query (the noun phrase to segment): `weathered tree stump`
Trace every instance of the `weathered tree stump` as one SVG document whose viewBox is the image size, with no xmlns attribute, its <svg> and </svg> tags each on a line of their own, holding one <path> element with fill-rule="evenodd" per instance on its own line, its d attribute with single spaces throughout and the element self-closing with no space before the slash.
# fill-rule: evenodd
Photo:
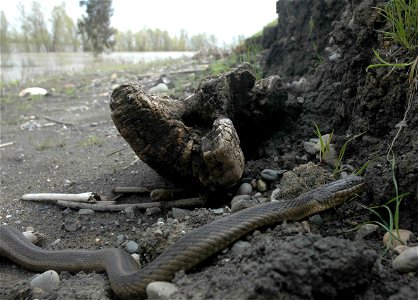
<svg viewBox="0 0 418 300">
<path fill-rule="evenodd" d="M 120 133 L 139 157 L 159 174 L 175 183 L 190 188 L 197 187 L 209 189 L 217 189 L 231 186 L 241 178 L 244 168 L 244 155 L 240 145 L 240 138 L 249 150 L 252 143 L 275 128 L 271 125 L 283 109 L 288 94 L 282 89 L 280 78 L 275 76 L 262 80 L 255 86 L 255 76 L 251 66 L 246 63 L 238 68 L 219 76 L 208 77 L 203 80 L 193 96 L 183 101 L 146 94 L 140 86 L 134 83 L 122 84 L 113 91 L 110 101 L 113 121 Z M 263 134 L 249 138 L 255 131 L 262 130 Z"/>
</svg>

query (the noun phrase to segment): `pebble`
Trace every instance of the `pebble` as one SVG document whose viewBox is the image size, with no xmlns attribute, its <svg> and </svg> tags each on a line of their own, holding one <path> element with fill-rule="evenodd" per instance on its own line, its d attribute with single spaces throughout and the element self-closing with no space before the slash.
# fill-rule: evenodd
<svg viewBox="0 0 418 300">
<path fill-rule="evenodd" d="M 405 245 L 399 245 L 394 248 L 394 253 L 398 255 L 405 251 L 406 250 L 410 248 L 411 247 L 409 247 Z"/>
<path fill-rule="evenodd" d="M 124 210 L 124 212 L 128 218 L 135 219 L 135 217 L 136 217 L 140 214 L 139 209 L 140 208 L 134 207 L 126 207 Z"/>
<path fill-rule="evenodd" d="M 242 183 L 240 187 L 238 189 L 236 193 L 236 195 L 249 195 L 251 194 L 253 189 L 251 184 L 247 183 Z"/>
<path fill-rule="evenodd" d="M 263 180 L 264 179 L 266 181 L 274 181 L 278 180 L 279 174 L 276 170 L 270 169 L 264 169 L 260 174 Z"/>
<path fill-rule="evenodd" d="M 186 209 L 174 208 L 172 208 L 172 212 L 173 218 L 174 218 L 180 221 L 185 219 L 186 216 L 190 215 L 191 211 Z"/>
<path fill-rule="evenodd" d="M 163 83 L 160 83 L 155 86 L 149 89 L 149 93 L 152 94 L 166 93 L 169 89 L 167 85 Z"/>
<path fill-rule="evenodd" d="M 131 254 L 131 255 L 135 261 L 136 261 L 139 266 L 141 266 L 140 259 L 140 258 L 139 254 L 135 253 Z"/>
<path fill-rule="evenodd" d="M 90 215 L 95 213 L 94 210 L 90 209 L 79 209 L 78 214 L 81 215 Z"/>
<path fill-rule="evenodd" d="M 212 209 L 212 212 L 216 215 L 222 215 L 224 213 L 224 209 L 223 208 L 220 208 L 216 209 Z"/>
<path fill-rule="evenodd" d="M 58 288 L 59 286 L 60 281 L 59 276 L 57 272 L 53 270 L 50 270 L 38 275 L 32 279 L 31 278 L 30 285 L 32 289 L 37 288 L 38 288 L 44 291 L 51 291 Z"/>
<path fill-rule="evenodd" d="M 175 293 L 178 289 L 175 285 L 169 282 L 160 281 L 156 281 L 148 284 L 146 288 L 146 292 L 147 296 L 148 299 L 159 300 L 167 300 L 171 299 L 171 295 Z"/>
<path fill-rule="evenodd" d="M 275 191 L 274 189 L 270 197 L 270 201 L 278 201 L 279 199 L 279 195 L 280 197 L 281 190 L 280 188 L 276 188 Z"/>
<path fill-rule="evenodd" d="M 316 214 L 310 217 L 309 218 L 309 222 L 317 226 L 318 227 L 319 227 L 323 224 L 323 220 L 321 216 L 318 214 Z"/>
<path fill-rule="evenodd" d="M 316 147 L 315 149 L 316 144 L 312 142 L 304 142 L 304 150 L 309 153 L 312 154 L 316 154 L 317 152 Z"/>
<path fill-rule="evenodd" d="M 117 236 L 117 240 L 116 243 L 118 246 L 122 244 L 124 242 L 125 238 L 126 237 L 122 234 L 121 234 Z"/>
<path fill-rule="evenodd" d="M 399 245 L 406 244 L 410 239 L 413 234 L 411 231 L 403 229 L 399 229 L 399 237 L 400 241 L 394 237 L 391 238 L 391 244 L 389 245 L 390 236 L 389 232 L 386 232 L 383 237 L 383 243 L 385 247 L 388 247 L 392 249 Z M 397 235 L 397 234 L 396 230 L 393 230 L 392 233 L 393 235 Z"/>
<path fill-rule="evenodd" d="M 38 238 L 33 234 L 34 233 L 30 231 L 27 231 L 23 232 L 23 234 L 26 238 L 28 240 L 34 244 L 36 244 L 38 242 Z"/>
<path fill-rule="evenodd" d="M 247 241 L 243 241 L 239 240 L 240 241 L 235 242 L 232 247 L 231 250 L 232 255 L 236 256 L 240 256 L 244 254 L 245 251 L 251 247 L 251 243 Z"/>
<path fill-rule="evenodd" d="M 260 179 L 258 180 L 257 181 L 257 189 L 259 192 L 263 192 L 267 190 L 267 186 L 266 182 L 261 179 Z"/>
<path fill-rule="evenodd" d="M 392 265 L 395 270 L 402 273 L 406 273 L 411 272 L 418 271 L 418 246 L 414 247 L 411 247 L 407 249 L 400 254 L 393 260 Z"/>
<path fill-rule="evenodd" d="M 234 202 L 231 206 L 231 212 L 233 213 L 238 211 L 255 205 L 259 203 L 255 200 L 250 200 L 250 199 L 248 200 L 241 200 Z"/>
<path fill-rule="evenodd" d="M 76 217 L 72 217 L 71 215 L 67 215 L 65 218 L 64 223 L 64 228 L 66 231 L 73 232 L 77 231 L 80 227 L 81 229 L 81 224 L 78 216 Z"/>
<path fill-rule="evenodd" d="M 250 195 L 240 195 L 233 197 L 233 199 L 231 201 L 231 205 L 232 205 L 236 202 L 243 200 L 248 200 L 250 199 Z"/>
<path fill-rule="evenodd" d="M 130 241 L 126 244 L 125 248 L 126 250 L 129 254 L 137 253 L 139 249 L 139 244 L 134 241 Z"/>
<path fill-rule="evenodd" d="M 379 226 L 375 224 L 365 224 L 361 226 L 357 231 L 354 238 L 356 241 L 360 241 L 364 239 L 377 232 Z"/>
<path fill-rule="evenodd" d="M 161 211 L 162 210 L 158 207 L 150 207 L 146 209 L 146 215 L 149 216 L 160 213 Z"/>
</svg>

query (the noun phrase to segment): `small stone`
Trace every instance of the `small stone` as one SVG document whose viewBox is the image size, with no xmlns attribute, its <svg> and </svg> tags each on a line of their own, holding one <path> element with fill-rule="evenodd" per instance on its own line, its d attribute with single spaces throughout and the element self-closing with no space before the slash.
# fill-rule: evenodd
<svg viewBox="0 0 418 300">
<path fill-rule="evenodd" d="M 393 260 L 392 265 L 395 270 L 402 273 L 406 273 L 411 272 L 418 271 L 418 246 L 414 247 L 411 247 L 402 252 L 402 253 Z"/>
<path fill-rule="evenodd" d="M 122 244 L 124 242 L 125 238 L 126 237 L 122 234 L 121 234 L 117 236 L 117 240 L 116 243 L 118 246 Z"/>
<path fill-rule="evenodd" d="M 361 226 L 357 231 L 354 239 L 357 241 L 360 241 L 368 237 L 377 232 L 379 226 L 375 224 L 365 224 Z"/>
<path fill-rule="evenodd" d="M 159 300 L 167 300 L 171 299 L 171 295 L 175 293 L 178 289 L 175 285 L 169 282 L 159 281 L 155 281 L 150 283 L 149 283 L 146 288 L 146 292 L 147 296 L 148 299 Z"/>
<path fill-rule="evenodd" d="M 224 209 L 223 208 L 220 208 L 216 209 L 212 209 L 212 212 L 216 215 L 222 215 L 224 213 Z"/>
<path fill-rule="evenodd" d="M 263 180 L 264 179 L 266 181 L 274 181 L 278 180 L 279 173 L 275 170 L 269 169 L 264 169 L 260 174 Z"/>
<path fill-rule="evenodd" d="M 266 182 L 261 179 L 260 179 L 258 180 L 257 181 L 257 190 L 261 192 L 263 192 L 267 190 L 267 186 Z"/>
<path fill-rule="evenodd" d="M 167 85 L 163 83 L 160 83 L 155 86 L 149 89 L 149 94 L 159 94 L 168 92 L 169 89 Z"/>
<path fill-rule="evenodd" d="M 299 96 L 299 97 L 296 98 L 296 99 L 299 104 L 303 104 L 304 102 L 304 98 Z"/>
<path fill-rule="evenodd" d="M 235 242 L 232 247 L 231 250 L 232 255 L 237 256 L 243 255 L 246 250 L 251 247 L 251 243 L 247 242 L 248 241 L 244 241 L 238 240 L 240 241 Z"/>
<path fill-rule="evenodd" d="M 139 254 L 135 253 L 131 254 L 131 255 L 135 261 L 136 261 L 139 266 L 141 266 L 140 259 L 140 258 Z"/>
<path fill-rule="evenodd" d="M 149 216 L 157 214 L 161 212 L 161 209 L 158 207 L 150 207 L 146 209 L 146 215 Z"/>
<path fill-rule="evenodd" d="M 316 154 L 318 151 L 315 146 L 316 144 L 312 142 L 304 142 L 304 150 L 309 153 L 312 154 Z"/>
<path fill-rule="evenodd" d="M 331 143 L 331 135 L 329 134 L 324 134 L 326 135 L 322 135 L 322 141 L 324 146 Z M 321 149 L 321 142 L 319 138 L 318 141 L 315 146 L 315 149 L 318 153 Z"/>
<path fill-rule="evenodd" d="M 66 208 L 66 209 L 62 211 L 62 215 L 64 216 L 68 215 L 73 211 L 69 208 Z"/>
<path fill-rule="evenodd" d="M 242 183 L 240 187 L 238 189 L 236 193 L 236 195 L 250 195 L 253 189 L 251 185 L 252 184 L 246 183 Z"/>
<path fill-rule="evenodd" d="M 37 288 L 38 288 L 44 291 L 51 291 L 57 289 L 58 289 L 60 281 L 59 276 L 57 272 L 53 270 L 50 270 L 38 275 L 35 277 L 30 281 L 30 285 L 32 289 Z"/>
<path fill-rule="evenodd" d="M 139 249 L 139 245 L 134 241 L 129 241 L 126 245 L 125 247 L 126 251 L 130 254 L 137 253 Z"/>
<path fill-rule="evenodd" d="M 252 197 L 254 199 L 260 198 L 262 195 L 260 192 L 255 193 Z"/>
<path fill-rule="evenodd" d="M 276 188 L 275 191 L 274 189 L 270 197 L 270 201 L 278 201 L 280 198 L 281 193 L 281 189 L 280 188 Z"/>
<path fill-rule="evenodd" d="M 337 162 L 336 160 L 337 154 L 335 148 L 333 144 L 330 144 L 329 151 L 325 152 L 322 158 L 325 163 L 332 167 L 335 167 Z"/>
<path fill-rule="evenodd" d="M 316 214 L 314 215 L 309 218 L 309 222 L 317 226 L 318 227 L 319 227 L 323 224 L 323 220 L 321 216 L 318 214 Z"/>
<path fill-rule="evenodd" d="M 135 219 L 140 213 L 138 208 L 136 207 L 126 207 L 124 210 L 124 212 L 128 218 Z"/>
<path fill-rule="evenodd" d="M 250 199 L 250 195 L 240 195 L 233 197 L 233 199 L 231 200 L 231 204 L 232 206 L 235 202 L 243 200 L 248 200 Z"/>
<path fill-rule="evenodd" d="M 180 221 L 185 219 L 186 216 L 190 215 L 191 211 L 186 209 L 174 208 L 172 208 L 172 210 L 173 218 L 174 218 Z"/>
<path fill-rule="evenodd" d="M 90 215 L 95 213 L 94 210 L 90 209 L 79 209 L 78 214 L 81 215 Z"/>
<path fill-rule="evenodd" d="M 28 240 L 34 244 L 36 244 L 38 242 L 38 238 L 33 234 L 34 233 L 30 231 L 27 231 L 23 232 L 23 234 L 26 238 Z"/>
<path fill-rule="evenodd" d="M 399 245 L 394 248 L 394 253 L 398 255 L 405 251 L 406 250 L 410 248 L 411 247 L 409 247 L 405 245 Z"/>
<path fill-rule="evenodd" d="M 64 224 L 64 228 L 66 231 L 73 232 L 77 231 L 80 227 L 81 229 L 81 225 L 78 214 L 74 217 L 70 216 L 72 215 L 68 215 L 65 217 Z"/>
<path fill-rule="evenodd" d="M 246 200 L 240 200 L 235 202 L 234 202 L 231 207 L 231 212 L 234 213 L 240 210 L 242 210 L 255 205 L 257 204 L 256 201 Z"/>
<path fill-rule="evenodd" d="M 388 247 L 392 249 L 397 246 L 400 245 L 405 245 L 410 239 L 413 234 L 410 230 L 399 229 L 399 236 L 400 242 L 396 237 L 395 239 L 395 235 L 397 238 L 397 231 L 395 230 L 392 231 L 392 237 L 391 237 L 389 232 L 386 232 L 383 237 L 383 243 L 385 247 Z M 389 240 L 391 240 L 390 245 L 389 244 Z"/>
</svg>

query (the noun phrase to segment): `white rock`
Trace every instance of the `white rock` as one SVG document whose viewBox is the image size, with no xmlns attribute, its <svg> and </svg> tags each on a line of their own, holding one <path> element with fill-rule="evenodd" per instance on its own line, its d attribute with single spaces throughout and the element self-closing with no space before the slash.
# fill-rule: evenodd
<svg viewBox="0 0 418 300">
<path fill-rule="evenodd" d="M 413 233 L 411 231 L 403 229 L 399 229 L 399 240 L 394 236 L 397 236 L 397 231 L 395 230 L 392 231 L 392 235 L 395 235 L 390 238 L 390 233 L 386 232 L 383 237 L 383 243 L 385 247 L 388 247 L 392 249 L 399 245 L 406 244 L 409 240 Z M 390 241 L 390 246 L 389 244 Z"/>
<path fill-rule="evenodd" d="M 19 92 L 19 97 L 24 97 L 28 95 L 34 96 L 37 95 L 42 95 L 42 96 L 47 94 L 47 90 L 43 88 L 37 87 L 29 87 L 31 88 L 27 88 Z"/>
<path fill-rule="evenodd" d="M 50 270 L 38 275 L 35 277 L 30 281 L 30 285 L 32 289 L 37 288 L 38 288 L 44 291 L 51 291 L 58 288 L 59 286 L 60 281 L 59 276 L 57 272 L 53 270 Z"/>
<path fill-rule="evenodd" d="M 27 239 L 34 244 L 36 244 L 38 242 L 38 238 L 33 234 L 34 233 L 30 231 L 27 231 L 23 232 L 23 234 L 26 238 Z"/>
<path fill-rule="evenodd" d="M 407 249 L 397 256 L 392 263 L 393 268 L 397 271 L 403 273 L 418 271 L 418 246 L 414 247 L 411 247 Z"/>
<path fill-rule="evenodd" d="M 155 86 L 149 89 L 149 93 L 152 94 L 157 94 L 166 93 L 169 89 L 167 85 L 163 83 L 160 83 Z"/>
<path fill-rule="evenodd" d="M 171 299 L 171 295 L 175 293 L 178 289 L 175 285 L 169 282 L 160 281 L 156 281 L 148 284 L 146 288 L 146 291 L 148 299 L 159 300 L 167 300 Z"/>
<path fill-rule="evenodd" d="M 232 245 L 231 252 L 234 256 L 239 256 L 244 254 L 245 250 L 251 247 L 251 244 L 247 241 L 242 241 L 240 240 L 236 242 Z"/>
<path fill-rule="evenodd" d="M 312 154 L 316 154 L 319 150 L 316 149 L 316 144 L 311 142 L 304 142 L 303 147 L 304 145 L 304 150 L 309 153 Z"/>
</svg>

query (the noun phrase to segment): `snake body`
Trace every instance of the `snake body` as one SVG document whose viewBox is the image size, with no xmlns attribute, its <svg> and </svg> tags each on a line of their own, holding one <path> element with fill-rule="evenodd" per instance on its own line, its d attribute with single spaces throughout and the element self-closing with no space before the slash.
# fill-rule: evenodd
<svg viewBox="0 0 418 300">
<path fill-rule="evenodd" d="M 145 289 L 148 283 L 155 281 L 167 281 L 172 279 L 175 273 L 181 270 L 188 270 L 210 256 L 221 250 L 244 235 L 259 227 L 287 220 L 297 220 L 330 208 L 343 202 L 362 191 L 364 184 L 364 179 L 353 174 L 345 178 L 327 184 L 288 201 L 278 201 L 270 202 L 249 208 L 227 216 L 198 228 L 181 238 L 152 262 L 141 269 L 129 254 L 119 249 L 114 248 L 99 250 L 63 250 L 57 251 L 45 250 L 34 245 L 25 238 L 22 233 L 11 227 L 4 225 L 0 225 L 0 256 L 5 256 L 21 266 L 37 271 L 51 270 L 76 272 L 81 271 L 94 271 L 101 272 L 106 271 L 113 291 L 118 298 L 137 298 L 145 295 Z"/>
</svg>

